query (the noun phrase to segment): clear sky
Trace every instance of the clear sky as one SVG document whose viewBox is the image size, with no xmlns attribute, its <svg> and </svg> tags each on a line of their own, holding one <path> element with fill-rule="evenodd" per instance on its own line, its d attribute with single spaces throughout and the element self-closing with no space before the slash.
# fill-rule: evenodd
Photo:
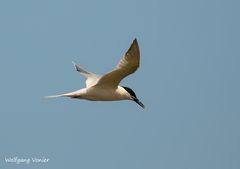
<svg viewBox="0 0 240 169">
<path fill-rule="evenodd" d="M 240 69 L 240 29 L 239 12 L 240 2 L 236 0 L 181 0 L 121 0 L 117 1 L 103 0 L 58 0 L 40 1 L 32 0 L 10 1 L 2 0 L 0 4 L 0 75 L 1 79 L 0 98 L 0 164 L 3 168 L 92 169 L 224 169 L 235 169 L 240 168 L 240 81 L 239 77 Z M 138 40 L 141 52 L 141 66 L 135 74 L 123 80 L 120 84 L 133 88 L 140 100 L 147 106 L 145 110 L 133 102 L 128 101 L 108 102 L 94 102 L 62 98 L 50 100 L 43 99 L 45 95 L 57 94 L 76 90 L 85 86 L 85 79 L 75 71 L 71 62 L 74 61 L 86 69 L 98 74 L 103 74 L 113 69 L 136 36 Z M 42 164 L 22 164 L 6 163 L 5 158 L 26 158 L 49 158 L 50 162 Z"/>
</svg>

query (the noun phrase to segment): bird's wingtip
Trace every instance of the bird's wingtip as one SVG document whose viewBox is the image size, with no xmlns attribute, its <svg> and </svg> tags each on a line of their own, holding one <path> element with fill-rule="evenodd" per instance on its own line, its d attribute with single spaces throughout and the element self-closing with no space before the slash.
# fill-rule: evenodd
<svg viewBox="0 0 240 169">
<path fill-rule="evenodd" d="M 72 60 L 72 64 L 75 66 L 77 64 L 73 61 Z"/>
<path fill-rule="evenodd" d="M 78 72 L 79 70 L 79 66 L 80 65 L 76 64 L 73 60 L 72 63 L 74 67 Z"/>
</svg>

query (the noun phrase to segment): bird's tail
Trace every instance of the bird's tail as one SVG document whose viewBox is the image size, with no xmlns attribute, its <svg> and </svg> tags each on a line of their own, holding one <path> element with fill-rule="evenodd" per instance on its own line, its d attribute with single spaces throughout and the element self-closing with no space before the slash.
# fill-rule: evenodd
<svg viewBox="0 0 240 169">
<path fill-rule="evenodd" d="M 71 92 L 57 95 L 45 96 L 45 98 L 52 98 L 65 97 L 71 97 L 72 98 L 79 97 L 79 90 L 77 91 Z"/>
<path fill-rule="evenodd" d="M 61 94 L 57 95 L 45 96 L 44 98 L 48 99 L 51 98 L 55 98 L 67 96 L 64 94 Z"/>
</svg>

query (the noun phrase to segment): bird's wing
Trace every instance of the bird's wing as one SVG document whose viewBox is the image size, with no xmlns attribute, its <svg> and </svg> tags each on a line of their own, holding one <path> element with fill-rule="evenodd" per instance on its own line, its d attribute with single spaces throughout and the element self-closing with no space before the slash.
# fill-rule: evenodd
<svg viewBox="0 0 240 169">
<path fill-rule="evenodd" d="M 127 76 L 135 72 L 139 66 L 140 62 L 140 53 L 138 44 L 137 39 L 134 39 L 129 49 L 128 50 L 119 62 L 114 70 L 102 76 L 98 81 L 96 85 L 96 86 L 107 87 L 111 86 L 112 87 L 117 87 L 121 80 Z"/>
<path fill-rule="evenodd" d="M 100 78 L 100 76 L 90 72 L 83 69 L 77 64 L 76 65 L 74 61 L 73 64 L 76 70 L 82 75 L 87 78 L 86 81 L 86 87 L 90 87 L 95 85 L 98 81 Z"/>
</svg>

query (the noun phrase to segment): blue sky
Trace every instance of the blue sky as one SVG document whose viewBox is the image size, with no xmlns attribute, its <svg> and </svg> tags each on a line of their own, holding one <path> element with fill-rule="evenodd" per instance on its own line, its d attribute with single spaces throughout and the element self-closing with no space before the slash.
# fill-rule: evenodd
<svg viewBox="0 0 240 169">
<path fill-rule="evenodd" d="M 150 0 L 146 1 L 128 0 L 115 1 L 106 0 L 64 1 L 60 0 L 42 1 L 22 0 L 24 1 L 0 1 L 0 54 L 1 58 L 0 67 L 1 84 L 0 131 L 1 135 L 0 146 L 0 165 L 6 168 L 44 168 L 59 169 L 63 168 L 106 169 L 157 169 L 161 168 L 168 169 L 233 169 L 240 168 L 240 133 L 240 108 L 239 103 L 240 97 L 240 82 L 239 78 L 240 66 L 240 41 L 239 2 L 233 0 L 225 1 L 221 0 L 181 1 L 173 0 L 165 1 Z M 141 52 L 141 65 L 139 70 L 132 76 L 127 77 L 121 84 L 132 88 L 146 106 L 145 110 L 133 102 L 126 101 L 112 102 L 92 102 L 62 98 L 51 100 L 45 100 L 43 96 L 71 91 L 84 87 L 86 81 L 74 69 L 71 62 L 74 61 L 83 67 L 97 74 L 103 74 L 113 69 L 136 36 L 138 40 Z M 44 157 L 51 159 L 47 164 L 14 164 L 5 162 L 5 157 L 17 157 L 21 158 Z"/>
</svg>

